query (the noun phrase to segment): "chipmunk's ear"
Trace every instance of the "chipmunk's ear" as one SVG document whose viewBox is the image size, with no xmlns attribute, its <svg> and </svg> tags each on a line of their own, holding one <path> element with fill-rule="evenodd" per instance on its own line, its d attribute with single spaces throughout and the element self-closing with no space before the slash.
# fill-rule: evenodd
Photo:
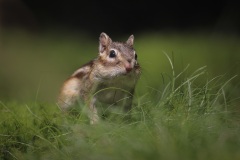
<svg viewBox="0 0 240 160">
<path fill-rule="evenodd" d="M 128 44 L 131 48 L 133 45 L 134 41 L 134 37 L 135 36 L 131 35 L 126 42 L 126 44 Z"/>
<path fill-rule="evenodd" d="M 111 38 L 105 33 L 103 31 L 100 35 L 99 40 L 99 53 L 100 53 L 104 52 L 107 48 L 112 42 Z"/>
</svg>

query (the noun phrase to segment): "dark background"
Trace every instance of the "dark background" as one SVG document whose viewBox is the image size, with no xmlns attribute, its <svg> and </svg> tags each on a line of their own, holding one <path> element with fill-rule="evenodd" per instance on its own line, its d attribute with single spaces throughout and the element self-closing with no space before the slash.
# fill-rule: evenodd
<svg viewBox="0 0 240 160">
<path fill-rule="evenodd" d="M 147 31 L 167 31 L 165 30 L 184 31 L 201 30 L 218 32 L 240 34 L 240 13 L 238 4 L 228 0 L 212 1 L 201 1 L 187 2 L 174 0 L 168 1 L 152 1 L 154 0 L 140 1 L 132 0 L 126 1 L 94 0 L 96 1 L 88 0 L 89 1 L 60 0 L 0 0 L 0 10 L 1 24 L 8 27 L 20 27 L 32 30 L 41 30 L 49 27 L 73 30 L 79 30 L 87 32 L 90 34 L 98 34 L 103 31 L 113 34 L 132 33 Z"/>
</svg>

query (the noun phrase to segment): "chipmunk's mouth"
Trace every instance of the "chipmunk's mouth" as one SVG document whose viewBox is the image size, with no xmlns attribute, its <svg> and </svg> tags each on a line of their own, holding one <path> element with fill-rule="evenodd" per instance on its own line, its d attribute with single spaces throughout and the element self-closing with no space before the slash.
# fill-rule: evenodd
<svg viewBox="0 0 240 160">
<path fill-rule="evenodd" d="M 127 62 L 124 64 L 125 69 L 127 73 L 131 72 L 133 68 L 130 62 L 131 61 Z"/>
<path fill-rule="evenodd" d="M 124 76 L 128 76 L 128 75 L 132 74 L 133 70 L 133 68 L 127 70 L 126 68 L 126 70 L 123 74 Z"/>
<path fill-rule="evenodd" d="M 133 68 L 131 67 L 127 67 L 125 68 L 127 73 L 131 72 Z"/>
</svg>

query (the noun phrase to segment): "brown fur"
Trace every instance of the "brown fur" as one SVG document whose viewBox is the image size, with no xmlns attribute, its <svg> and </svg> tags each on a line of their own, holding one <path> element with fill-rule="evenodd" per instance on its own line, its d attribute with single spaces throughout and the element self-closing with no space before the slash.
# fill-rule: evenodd
<svg viewBox="0 0 240 160">
<path fill-rule="evenodd" d="M 121 102 L 125 110 L 130 110 L 131 108 L 132 102 L 135 86 L 140 75 L 140 67 L 135 58 L 135 51 L 133 47 L 134 38 L 132 34 L 125 43 L 119 42 L 113 42 L 109 36 L 105 33 L 101 33 L 99 40 L 99 55 L 97 59 L 93 60 L 88 63 L 84 65 L 72 74 L 72 76 L 65 81 L 59 95 L 58 102 L 59 107 L 64 111 L 68 111 L 71 106 L 76 103 L 77 100 L 82 100 L 89 108 L 89 116 L 91 124 L 97 123 L 99 119 L 95 102 L 97 101 L 108 104 L 113 104 Z M 115 57 L 110 57 L 110 50 L 114 50 L 116 55 Z"/>
</svg>

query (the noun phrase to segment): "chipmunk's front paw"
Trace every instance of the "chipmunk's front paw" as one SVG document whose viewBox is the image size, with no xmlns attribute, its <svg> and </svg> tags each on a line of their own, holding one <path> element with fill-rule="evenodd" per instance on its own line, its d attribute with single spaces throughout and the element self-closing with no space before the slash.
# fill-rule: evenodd
<svg viewBox="0 0 240 160">
<path fill-rule="evenodd" d="M 96 114 L 94 114 L 90 119 L 90 123 L 91 125 L 96 124 L 100 123 L 99 122 L 99 116 Z"/>
</svg>

